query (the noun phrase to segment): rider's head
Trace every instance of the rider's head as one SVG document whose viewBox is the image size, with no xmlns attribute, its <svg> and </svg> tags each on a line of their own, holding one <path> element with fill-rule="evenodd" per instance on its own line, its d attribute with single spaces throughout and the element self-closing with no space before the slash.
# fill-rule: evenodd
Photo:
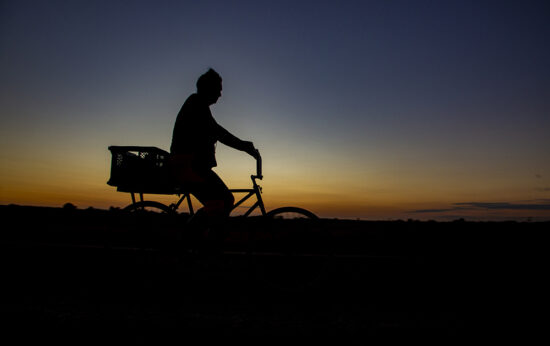
<svg viewBox="0 0 550 346">
<path fill-rule="evenodd" d="M 205 98 L 209 105 L 216 103 L 218 99 L 221 95 L 222 87 L 222 79 L 220 75 L 212 69 L 209 70 L 198 78 L 196 85 L 197 89 L 197 93 Z"/>
</svg>

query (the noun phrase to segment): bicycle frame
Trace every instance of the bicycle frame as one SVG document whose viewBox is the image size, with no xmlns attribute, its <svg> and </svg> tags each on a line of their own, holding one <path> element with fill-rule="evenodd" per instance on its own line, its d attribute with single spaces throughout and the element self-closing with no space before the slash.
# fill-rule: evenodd
<svg viewBox="0 0 550 346">
<path fill-rule="evenodd" d="M 240 199 L 237 203 L 235 203 L 231 211 L 235 210 L 238 207 L 244 202 L 254 195 L 256 195 L 257 200 L 246 212 L 243 216 L 246 217 L 250 215 L 255 209 L 259 207 L 262 214 L 264 217 L 266 214 L 266 212 L 262 197 L 261 196 L 262 190 L 261 186 L 257 185 L 256 179 L 261 179 L 261 176 L 256 176 L 252 175 L 251 178 L 253 185 L 253 189 L 229 189 L 233 193 L 246 193 L 246 195 Z"/>
<path fill-rule="evenodd" d="M 230 189 L 230 193 L 245 193 L 246 195 L 233 205 L 231 212 L 237 208 L 254 195 L 256 196 L 256 202 L 242 215 L 247 218 L 252 212 L 258 208 L 260 208 L 261 214 L 265 217 L 267 213 L 261 196 L 262 188 L 256 182 L 257 179 L 262 180 L 262 164 L 261 157 L 258 156 L 256 169 L 257 171 L 256 175 L 251 175 L 252 185 L 252 189 Z M 181 193 L 175 193 L 181 198 L 175 203 L 173 203 L 168 207 L 175 212 L 186 198 L 190 215 L 194 215 L 194 211 L 189 192 L 183 192 Z M 135 192 L 131 192 L 132 202 L 136 204 Z M 144 201 L 143 197 L 143 193 L 139 193 L 140 201 Z"/>
</svg>

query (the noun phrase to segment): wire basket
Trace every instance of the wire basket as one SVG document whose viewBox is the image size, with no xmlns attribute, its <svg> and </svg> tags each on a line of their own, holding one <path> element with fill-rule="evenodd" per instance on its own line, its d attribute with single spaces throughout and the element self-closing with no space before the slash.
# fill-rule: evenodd
<svg viewBox="0 0 550 346">
<path fill-rule="evenodd" d="M 167 166 L 170 153 L 155 147 L 123 146 L 110 146 L 108 149 L 112 152 L 111 171 L 110 179 L 106 184 L 117 187 L 117 191 L 129 192 L 152 193 L 173 193 L 174 188 L 169 170 Z"/>
</svg>

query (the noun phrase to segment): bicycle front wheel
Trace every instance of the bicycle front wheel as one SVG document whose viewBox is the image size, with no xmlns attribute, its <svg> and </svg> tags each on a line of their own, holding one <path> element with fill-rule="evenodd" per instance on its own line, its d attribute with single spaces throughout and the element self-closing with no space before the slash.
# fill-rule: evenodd
<svg viewBox="0 0 550 346">
<path fill-rule="evenodd" d="M 275 209 L 266 214 L 265 226 L 257 236 L 256 246 L 257 252 L 257 268 L 256 274 L 271 287 L 288 291 L 301 291 L 305 289 L 310 289 L 320 284 L 326 276 L 331 255 L 330 240 L 329 234 L 326 228 L 315 214 L 303 208 L 291 207 L 284 207 Z"/>
<path fill-rule="evenodd" d="M 322 226 L 318 217 L 314 214 L 306 209 L 294 207 L 283 207 L 272 210 L 267 214 L 266 227 L 265 227 L 267 242 L 264 244 L 269 252 L 285 256 L 309 256 L 326 255 L 327 251 L 327 232 Z"/>
<path fill-rule="evenodd" d="M 274 219 L 279 219 L 288 220 L 295 219 L 293 220 L 300 219 L 308 219 L 315 220 L 319 218 L 313 213 L 307 210 L 302 208 L 292 207 L 281 207 L 283 208 L 278 208 L 271 211 L 266 214 L 267 217 Z"/>
</svg>

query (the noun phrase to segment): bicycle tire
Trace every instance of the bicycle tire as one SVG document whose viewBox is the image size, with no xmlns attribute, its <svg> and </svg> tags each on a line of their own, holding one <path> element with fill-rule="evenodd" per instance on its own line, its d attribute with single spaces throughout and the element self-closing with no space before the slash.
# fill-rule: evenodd
<svg viewBox="0 0 550 346">
<path fill-rule="evenodd" d="M 279 218 L 286 219 L 290 219 L 295 218 L 293 219 L 302 218 L 315 220 L 319 218 L 313 213 L 305 209 L 296 207 L 280 207 L 282 208 L 277 208 L 268 212 L 266 216 L 273 219 Z M 291 217 L 285 217 L 285 215 L 289 215 Z M 301 215 L 302 217 L 298 217 Z"/>
<path fill-rule="evenodd" d="M 289 292 L 309 290 L 320 287 L 327 275 L 332 254 L 330 243 L 330 234 L 315 214 L 305 209 L 296 207 L 281 207 L 267 213 L 263 229 L 255 244 L 257 256 L 256 263 L 256 275 L 271 288 Z"/>
<path fill-rule="evenodd" d="M 146 211 L 154 211 L 154 209 L 158 209 L 165 213 L 170 214 L 175 214 L 175 211 L 171 208 L 170 207 L 159 202 L 153 201 L 138 201 L 140 202 L 133 203 L 124 208 L 123 211 L 127 212 Z"/>
</svg>

